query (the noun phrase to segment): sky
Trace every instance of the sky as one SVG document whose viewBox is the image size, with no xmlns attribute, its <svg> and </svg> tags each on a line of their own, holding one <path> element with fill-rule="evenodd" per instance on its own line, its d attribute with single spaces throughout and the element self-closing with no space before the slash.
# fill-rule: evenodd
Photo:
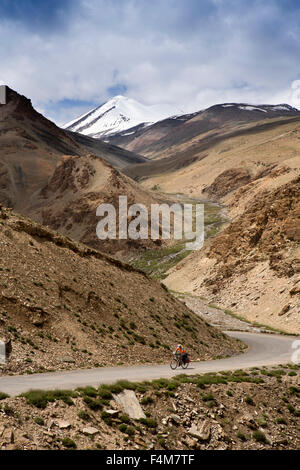
<svg viewBox="0 0 300 470">
<path fill-rule="evenodd" d="M 7 85 L 30 98 L 36 108 L 57 123 L 62 124 L 99 105 L 116 94 L 122 94 L 146 104 L 164 103 L 173 105 L 187 113 L 199 110 L 217 103 L 231 102 L 264 103 L 287 103 L 300 108 L 300 0 L 12 0 L 0 0 L 0 82 Z"/>
</svg>

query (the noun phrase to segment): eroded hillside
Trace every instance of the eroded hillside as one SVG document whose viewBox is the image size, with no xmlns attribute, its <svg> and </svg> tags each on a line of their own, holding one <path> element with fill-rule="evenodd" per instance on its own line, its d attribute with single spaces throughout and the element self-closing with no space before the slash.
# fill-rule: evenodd
<svg viewBox="0 0 300 470">
<path fill-rule="evenodd" d="M 177 158 L 175 154 L 175 165 L 168 173 L 146 179 L 142 183 L 145 187 L 173 193 L 179 192 L 206 201 L 215 201 L 222 204 L 229 217 L 227 229 L 212 242 L 208 240 L 205 249 L 192 254 L 171 271 L 166 283 L 171 289 L 203 296 L 209 301 L 219 305 L 228 310 L 254 321 L 291 332 L 299 332 L 299 316 L 300 312 L 298 287 L 299 273 L 299 194 L 300 190 L 299 179 L 300 170 L 299 145 L 300 127 L 297 119 L 293 121 L 281 118 L 255 123 L 246 124 L 236 130 L 236 135 L 226 135 L 214 142 L 210 140 L 211 145 L 203 152 L 197 155 L 197 141 L 188 153 L 188 158 L 195 158 L 194 162 L 180 169 L 176 168 Z M 171 163 L 171 157 L 161 159 L 161 164 Z"/>
<path fill-rule="evenodd" d="M 220 135 L 217 142 L 213 137 L 200 136 L 199 141 L 190 142 L 190 148 L 180 167 L 177 166 L 177 157 L 175 153 L 166 159 L 143 164 L 138 172 L 151 165 L 158 165 L 167 166 L 168 173 L 159 172 L 153 177 L 150 169 L 148 175 L 142 175 L 145 180 L 142 184 L 149 189 L 155 186 L 168 193 L 182 192 L 198 198 L 213 199 L 227 203 L 234 191 L 252 181 L 252 189 L 260 190 L 260 186 L 265 182 L 273 187 L 278 183 L 277 187 L 291 180 L 300 173 L 300 160 L 299 156 L 300 146 L 300 127 L 298 118 L 291 122 L 284 119 L 263 122 L 248 124 L 237 130 L 237 135 Z M 128 167 L 128 175 L 133 171 L 137 166 Z M 204 141 L 208 144 L 202 149 L 197 149 L 197 145 L 204 145 Z M 272 178 L 263 179 L 272 172 Z M 181 151 L 185 151 L 185 143 Z"/>
<path fill-rule="evenodd" d="M 236 217 L 221 234 L 216 237 L 210 244 L 198 253 L 194 253 L 177 266 L 166 280 L 166 284 L 171 288 L 205 296 L 227 308 L 242 314 L 248 319 L 273 326 L 294 333 L 300 333 L 300 253 L 299 249 L 300 235 L 300 179 L 299 177 L 277 189 L 270 189 L 259 193 L 240 216 Z"/>
<path fill-rule="evenodd" d="M 217 356 L 232 354 L 241 350 L 241 344 L 206 324 L 178 300 L 174 299 L 161 284 L 128 266 L 20 216 L 2 207 L 0 213 L 0 337 L 12 338 L 12 356 L 7 365 L 1 368 L 4 373 L 32 372 L 47 369 L 69 368 L 150 362 L 168 361 L 175 345 L 179 342 L 184 342 L 190 350 L 193 359 L 210 359 Z"/>
<path fill-rule="evenodd" d="M 92 155 L 79 157 L 73 156 L 66 156 L 61 159 L 49 181 L 36 195 L 34 203 L 24 212 L 35 220 L 63 234 L 97 249 L 113 254 L 121 254 L 125 252 L 145 249 L 149 247 L 156 247 L 161 241 L 152 241 L 150 237 L 146 240 L 116 239 L 99 240 L 96 233 L 97 224 L 101 219 L 95 215 L 99 205 L 106 203 L 112 204 L 117 213 L 116 222 L 118 234 L 119 220 L 119 196 L 127 196 L 128 207 L 135 203 L 144 204 L 150 210 L 150 205 L 158 202 L 154 195 L 146 190 L 101 159 Z M 128 224 L 132 218 L 128 216 Z"/>
</svg>

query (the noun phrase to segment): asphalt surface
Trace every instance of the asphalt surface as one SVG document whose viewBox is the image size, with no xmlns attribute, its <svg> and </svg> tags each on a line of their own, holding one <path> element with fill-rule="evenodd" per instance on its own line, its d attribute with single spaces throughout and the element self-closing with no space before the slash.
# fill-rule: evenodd
<svg viewBox="0 0 300 470">
<path fill-rule="evenodd" d="M 201 362 L 192 362 L 187 370 L 178 369 L 172 372 L 168 364 L 160 365 L 146 365 L 113 367 L 109 368 L 87 369 L 18 376 L 0 376 L 0 391 L 15 396 L 32 389 L 52 390 L 57 389 L 74 389 L 81 386 L 99 386 L 100 384 L 111 383 L 124 379 L 131 381 L 138 381 L 151 380 L 159 378 L 169 378 L 181 373 L 192 374 L 199 374 L 229 370 L 243 369 L 253 367 L 269 366 L 290 363 L 293 351 L 292 344 L 297 338 L 290 336 L 284 336 L 269 334 L 257 334 L 245 332 L 226 332 L 231 336 L 239 339 L 248 344 L 249 348 L 246 352 L 224 359 Z"/>
</svg>

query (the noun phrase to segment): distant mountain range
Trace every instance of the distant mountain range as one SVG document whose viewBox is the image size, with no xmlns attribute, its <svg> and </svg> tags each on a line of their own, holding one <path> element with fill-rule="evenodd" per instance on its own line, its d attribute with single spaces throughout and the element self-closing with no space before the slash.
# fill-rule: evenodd
<svg viewBox="0 0 300 470">
<path fill-rule="evenodd" d="M 110 137 L 109 142 L 122 148 L 142 155 L 150 160 L 140 165 L 131 165 L 124 170 L 126 174 L 135 179 L 141 179 L 178 170 L 204 158 L 209 150 L 225 139 L 256 133 L 261 133 L 276 127 L 283 127 L 289 122 L 300 121 L 300 111 L 288 105 L 269 105 L 253 106 L 245 104 L 228 103 L 213 106 L 197 113 L 169 118 L 142 129 L 136 129 L 134 133 L 127 135 L 120 133 Z"/>
<path fill-rule="evenodd" d="M 105 103 L 81 116 L 64 125 L 63 128 L 69 130 L 85 135 L 96 138 L 102 138 L 117 133 L 126 131 L 137 126 L 145 127 L 156 122 L 166 118 L 172 115 L 176 115 L 183 112 L 167 104 L 149 106 L 140 103 L 135 100 L 120 95 L 113 98 Z"/>
<path fill-rule="evenodd" d="M 150 248 L 158 249 L 165 241 L 157 240 L 107 240 L 99 243 L 95 228 L 99 220 L 96 215 L 96 208 L 103 203 L 117 204 L 120 195 L 127 195 L 129 205 L 140 202 L 149 208 L 151 204 L 164 201 L 166 194 L 179 197 L 213 201 L 225 207 L 231 219 L 226 230 L 217 235 L 222 220 L 208 212 L 208 220 L 216 221 L 212 229 L 215 240 L 200 252 L 189 256 L 168 277 L 166 283 L 170 289 L 200 295 L 212 302 L 237 312 L 249 319 L 294 333 L 299 332 L 299 267 L 300 215 L 299 211 L 300 137 L 300 111 L 288 105 L 251 105 L 243 103 L 223 103 L 189 115 L 171 113 L 171 117 L 164 118 L 162 110 L 169 115 L 167 108 L 159 107 L 148 114 L 145 109 L 137 114 L 138 105 L 131 106 L 133 101 L 118 97 L 114 108 L 107 106 L 106 127 L 104 131 L 100 108 L 81 118 L 81 124 L 73 123 L 75 132 L 69 129 L 62 129 L 35 111 L 30 100 L 7 87 L 5 103 L 0 104 L 0 204 L 12 208 L 42 224 L 89 246 L 126 259 Z M 101 139 L 82 134 L 83 120 L 92 127 L 84 129 L 86 134 L 97 124 L 101 132 L 106 132 Z M 40 228 L 29 228 L 34 236 L 43 238 L 45 232 Z M 14 244 L 14 236 L 8 232 L 9 243 Z M 115 114 L 116 122 L 107 119 Z"/>
<path fill-rule="evenodd" d="M 90 137 L 105 140 L 120 146 L 127 148 L 131 141 L 142 135 L 151 133 L 152 127 L 155 126 L 155 130 L 159 130 L 163 129 L 163 134 L 166 126 L 171 129 L 176 128 L 180 125 L 197 117 L 210 119 L 212 114 L 216 115 L 218 127 L 227 121 L 233 120 L 242 122 L 274 118 L 275 117 L 300 114 L 299 110 L 287 104 L 271 105 L 253 105 L 242 103 L 227 103 L 216 105 L 206 109 L 190 114 L 185 114 L 178 109 L 169 105 L 163 104 L 148 106 L 140 103 L 136 100 L 119 95 L 111 99 L 105 103 L 81 116 L 64 125 L 63 128 Z M 215 126 L 215 121 L 211 124 Z"/>
</svg>

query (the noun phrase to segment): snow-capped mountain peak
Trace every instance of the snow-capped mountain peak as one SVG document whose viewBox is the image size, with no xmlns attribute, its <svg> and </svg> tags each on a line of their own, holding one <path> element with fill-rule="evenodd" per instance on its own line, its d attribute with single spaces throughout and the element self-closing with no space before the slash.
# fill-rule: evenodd
<svg viewBox="0 0 300 470">
<path fill-rule="evenodd" d="M 64 125 L 63 128 L 96 138 L 100 138 L 130 129 L 141 124 L 148 125 L 174 115 L 182 112 L 172 106 L 166 104 L 162 105 L 144 105 L 133 99 L 120 95 L 114 97 L 105 103 L 83 115 Z"/>
</svg>

